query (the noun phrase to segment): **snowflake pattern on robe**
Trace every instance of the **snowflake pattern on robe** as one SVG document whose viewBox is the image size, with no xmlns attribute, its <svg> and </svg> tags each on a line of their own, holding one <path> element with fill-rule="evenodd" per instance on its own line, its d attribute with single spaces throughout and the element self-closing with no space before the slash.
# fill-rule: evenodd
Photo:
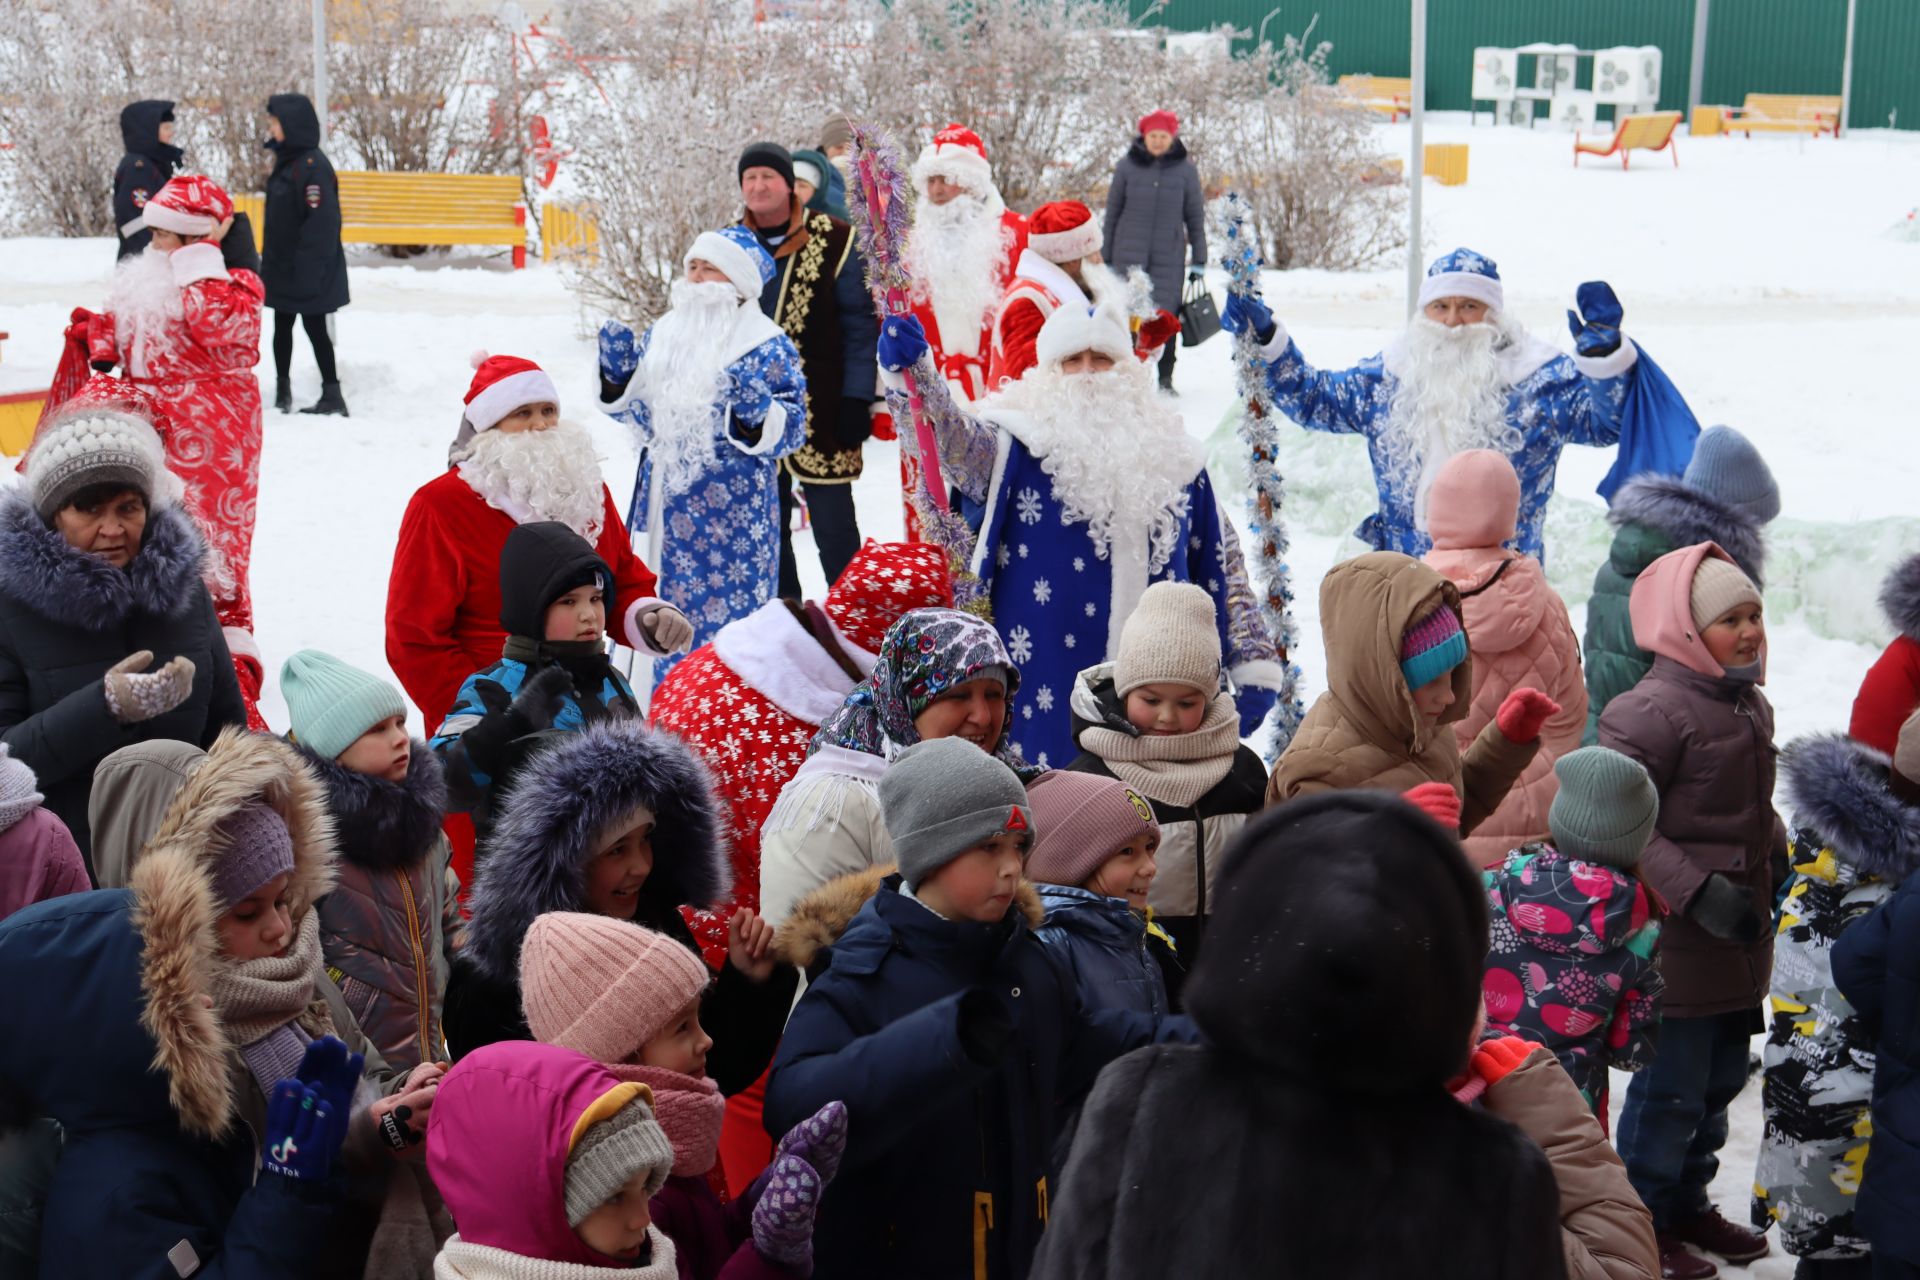
<svg viewBox="0 0 1920 1280">
<path fill-rule="evenodd" d="M 1560 452 L 1566 444 L 1612 446 L 1620 440 L 1622 408 L 1637 367 L 1632 363 L 1613 376 L 1591 376 L 1582 366 L 1606 368 L 1621 362 L 1615 356 L 1583 361 L 1558 351 L 1509 388 L 1508 421 L 1520 431 L 1523 445 L 1509 457 L 1521 482 L 1521 505 L 1516 539 L 1508 545 L 1543 560 L 1542 535 L 1547 502 L 1554 489 Z M 1324 371 L 1309 365 L 1289 336 L 1284 351 L 1266 366 L 1267 385 L 1275 405 L 1303 428 L 1333 433 L 1365 436 L 1378 487 L 1379 510 L 1356 529 L 1355 536 L 1375 549 L 1396 551 L 1419 558 L 1431 549 L 1431 538 L 1414 524 L 1414 481 L 1391 485 L 1386 477 L 1380 440 L 1387 423 L 1397 378 L 1386 369 L 1384 354 L 1374 354 L 1348 370 Z"/>
<path fill-rule="evenodd" d="M 669 496 L 657 485 L 651 458 L 645 453 L 652 417 L 642 396 L 635 396 L 610 415 L 632 426 L 643 449 L 626 525 L 631 533 L 642 535 L 641 555 L 661 577 L 660 595 L 687 614 L 694 627 L 695 648 L 708 642 L 727 623 L 751 613 L 776 594 L 778 576 L 778 460 L 802 447 L 806 439 L 805 380 L 793 341 L 780 333 L 753 348 L 728 367 L 725 400 L 714 407 L 716 458 L 712 468 L 684 492 Z M 766 418 L 744 419 L 737 406 L 766 403 L 785 411 L 776 436 L 762 429 Z M 655 672 L 663 676 L 680 658 L 661 660 Z M 643 361 L 654 330 L 642 336 L 639 351 Z M 768 418 L 782 418 L 772 407 L 765 411 Z"/>
</svg>

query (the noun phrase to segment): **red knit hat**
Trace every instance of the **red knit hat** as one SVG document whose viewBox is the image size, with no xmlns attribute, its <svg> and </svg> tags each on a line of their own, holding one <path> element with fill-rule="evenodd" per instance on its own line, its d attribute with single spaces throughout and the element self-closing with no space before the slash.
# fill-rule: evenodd
<svg viewBox="0 0 1920 1280">
<path fill-rule="evenodd" d="M 139 220 L 144 227 L 161 229 L 185 236 L 202 236 L 211 234 L 221 223 L 233 214 L 233 204 L 227 193 L 211 180 L 199 175 L 181 175 L 171 179 L 146 202 Z"/>
<path fill-rule="evenodd" d="M 1179 124 L 1177 116 L 1172 111 L 1161 109 L 1144 114 L 1138 122 L 1138 131 L 1143 135 L 1150 132 L 1163 131 L 1177 136 Z"/>
<path fill-rule="evenodd" d="M 952 608 L 954 600 L 946 553 L 930 543 L 880 542 L 869 538 L 830 589 L 823 606 L 843 642 L 860 651 L 853 655 L 864 671 L 872 669 L 886 631 L 904 613 L 923 608 Z"/>
<path fill-rule="evenodd" d="M 912 169 L 912 176 L 917 187 L 924 191 L 929 178 L 939 176 L 983 197 L 994 190 L 985 144 L 976 132 L 955 122 L 938 131 L 934 136 L 932 144 L 921 152 Z"/>
<path fill-rule="evenodd" d="M 1089 207 L 1080 201 L 1066 200 L 1048 203 L 1037 208 L 1030 217 L 1028 245 L 1043 258 L 1056 263 L 1075 261 L 1100 250 L 1101 232 Z"/>
<path fill-rule="evenodd" d="M 493 356 L 480 351 L 472 358 L 476 373 L 465 397 L 465 418 L 476 432 L 488 430 L 521 406 L 548 401 L 558 404 L 560 399 L 555 383 L 536 363 L 516 356 Z"/>
</svg>

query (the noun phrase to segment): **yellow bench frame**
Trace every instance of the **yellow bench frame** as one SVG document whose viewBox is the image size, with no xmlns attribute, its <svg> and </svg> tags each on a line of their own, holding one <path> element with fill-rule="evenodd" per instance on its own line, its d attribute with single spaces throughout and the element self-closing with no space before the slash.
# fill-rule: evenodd
<svg viewBox="0 0 1920 1280">
<path fill-rule="evenodd" d="M 1400 77 L 1386 77 L 1365 73 L 1354 73 L 1339 76 L 1336 87 L 1370 110 L 1389 115 L 1390 121 L 1395 122 L 1402 116 L 1410 115 L 1412 88 L 1412 78 Z"/>
<path fill-rule="evenodd" d="M 1675 134 L 1683 113 L 1676 111 L 1623 115 L 1609 141 L 1582 142 L 1577 131 L 1575 135 L 1573 162 L 1578 167 L 1581 154 L 1608 156 L 1618 153 L 1621 159 L 1623 170 L 1629 168 L 1631 149 L 1668 150 L 1677 169 L 1678 164 Z"/>
<path fill-rule="evenodd" d="M 1752 132 L 1801 132 L 1815 134 L 1830 133 L 1837 138 L 1840 132 L 1841 97 L 1837 95 L 1817 95 L 1748 93 L 1742 108 L 1724 108 L 1722 119 L 1724 132 L 1744 132 L 1750 139 Z"/>
<path fill-rule="evenodd" d="M 431 174 L 340 171 L 338 175 L 342 213 L 342 241 L 347 243 L 419 245 L 495 245 L 511 247 L 514 268 L 526 267 L 526 214 L 520 177 L 510 175 Z M 264 196 L 252 194 L 235 197 L 236 210 L 247 212 L 254 228 L 257 247 L 264 248 Z"/>
</svg>

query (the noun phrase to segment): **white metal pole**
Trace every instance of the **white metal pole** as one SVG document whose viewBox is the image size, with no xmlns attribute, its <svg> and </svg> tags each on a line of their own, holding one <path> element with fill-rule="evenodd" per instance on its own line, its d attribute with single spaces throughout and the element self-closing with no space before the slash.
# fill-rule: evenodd
<svg viewBox="0 0 1920 1280">
<path fill-rule="evenodd" d="M 1703 97 L 1709 22 L 1710 0 L 1695 0 L 1693 40 L 1691 51 L 1688 102 L 1689 119 L 1693 110 L 1700 105 Z"/>
<path fill-rule="evenodd" d="M 1844 55 L 1843 60 L 1840 115 L 1836 130 L 1836 136 L 1847 127 L 1851 97 L 1851 87 L 1854 57 L 1857 0 L 1848 0 Z"/>
<path fill-rule="evenodd" d="M 1415 311 L 1422 276 L 1422 202 L 1424 182 L 1424 108 L 1426 93 L 1427 0 L 1411 0 L 1411 154 L 1407 172 L 1410 189 L 1407 259 L 1407 314 L 1410 319 Z"/>
<path fill-rule="evenodd" d="M 320 145 L 324 149 L 327 139 L 328 111 L 328 84 L 326 60 L 327 42 L 325 0 L 312 0 L 313 70 L 314 104 L 320 127 Z"/>
</svg>

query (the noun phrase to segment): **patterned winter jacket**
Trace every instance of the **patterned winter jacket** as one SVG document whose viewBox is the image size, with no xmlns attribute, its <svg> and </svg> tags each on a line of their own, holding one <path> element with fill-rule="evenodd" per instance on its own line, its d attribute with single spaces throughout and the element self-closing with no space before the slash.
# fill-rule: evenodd
<svg viewBox="0 0 1920 1280">
<path fill-rule="evenodd" d="M 1890 897 L 1900 882 L 1920 866 L 1920 806 L 1901 801 L 1888 790 L 1888 757 L 1836 733 L 1800 739 L 1783 753 L 1781 767 L 1786 797 L 1796 821 L 1789 860 L 1792 868 L 1775 941 L 1769 1034 L 1763 1054 L 1765 1123 L 1754 1182 L 1752 1220 L 1761 1230 L 1777 1222 L 1788 1254 L 1821 1259 L 1861 1258 L 1870 1251 L 1853 1218 L 1871 1131 L 1869 1108 L 1876 1063 L 1874 1035 L 1835 984 L 1831 953 L 1839 937 Z"/>
<path fill-rule="evenodd" d="M 1491 914 L 1491 938 L 1483 986 L 1489 1024 L 1552 1049 L 1591 1107 L 1606 1097 L 1608 1067 L 1637 1072 L 1653 1060 L 1664 984 L 1656 961 L 1661 923 L 1650 893 L 1634 877 L 1611 867 L 1570 858 L 1542 843 L 1512 851 L 1502 865 L 1483 872 Z"/>
<path fill-rule="evenodd" d="M 398 783 L 355 771 L 295 744 L 325 786 L 339 851 L 336 886 L 317 903 L 326 968 L 352 1014 L 392 1067 L 403 1073 L 422 1062 L 447 1060 L 441 1013 L 451 952 L 459 932 L 458 881 L 449 865 L 451 849 L 440 829 L 447 799 L 440 762 L 420 741 L 413 742 L 406 780 Z"/>
</svg>

